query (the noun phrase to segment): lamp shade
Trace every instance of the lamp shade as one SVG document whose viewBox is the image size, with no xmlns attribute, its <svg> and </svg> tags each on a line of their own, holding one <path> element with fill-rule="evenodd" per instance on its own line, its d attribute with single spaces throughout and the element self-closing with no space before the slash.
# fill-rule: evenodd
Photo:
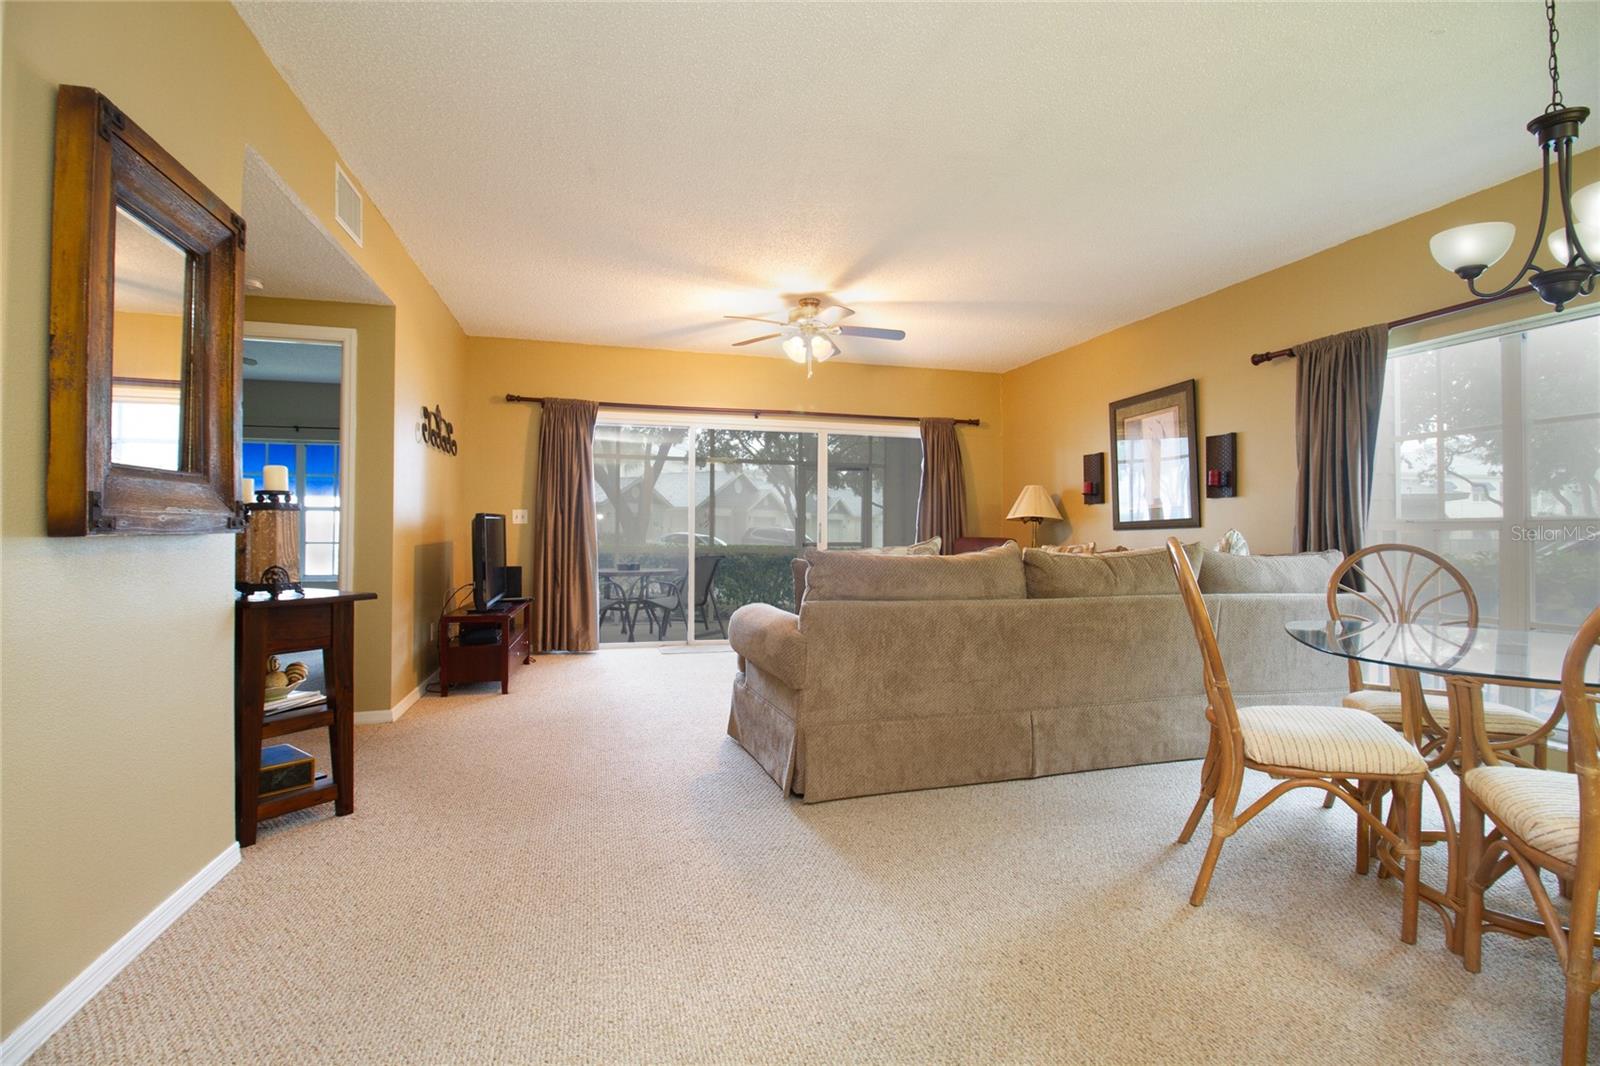
<svg viewBox="0 0 1600 1066">
<path fill-rule="evenodd" d="M 796 334 L 785 340 L 782 346 L 784 352 L 792 361 L 802 364 L 806 362 L 806 342 L 803 336 Z"/>
<path fill-rule="evenodd" d="M 1486 268 L 1495 264 L 1509 249 L 1515 237 L 1515 226 L 1507 222 L 1485 222 L 1456 227 L 1438 233 L 1430 239 L 1430 251 L 1439 265 L 1454 273 L 1471 267 Z"/>
<path fill-rule="evenodd" d="M 1579 243 L 1590 257 L 1600 255 L 1600 218 L 1593 220 L 1575 220 L 1574 225 Z M 1571 257 L 1565 228 L 1558 228 L 1547 237 L 1547 245 L 1553 258 L 1562 266 L 1567 265 Z"/>
<path fill-rule="evenodd" d="M 1060 510 L 1042 485 L 1033 484 L 1025 487 L 1020 494 L 1007 516 L 1007 520 L 1056 519 L 1062 517 Z"/>
<path fill-rule="evenodd" d="M 1600 225 L 1600 182 L 1596 182 L 1579 189 L 1572 193 L 1570 200 L 1575 220 Z M 1580 232 L 1580 242 L 1584 235 Z"/>
</svg>

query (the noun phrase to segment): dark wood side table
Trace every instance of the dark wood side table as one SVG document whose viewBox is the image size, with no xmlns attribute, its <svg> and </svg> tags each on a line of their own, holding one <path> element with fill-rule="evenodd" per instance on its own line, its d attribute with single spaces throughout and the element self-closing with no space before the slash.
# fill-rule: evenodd
<svg viewBox="0 0 1600 1066">
<path fill-rule="evenodd" d="M 439 624 L 440 694 L 448 697 L 450 686 L 482 681 L 500 681 L 503 695 L 509 692 L 510 662 L 519 657 L 524 664 L 531 662 L 531 599 L 506 599 L 486 612 L 466 612 L 442 615 Z M 498 628 L 495 643 L 462 643 L 460 631 L 464 627 L 470 629 Z M 513 625 L 519 615 L 522 619 L 520 628 Z"/>
<path fill-rule="evenodd" d="M 259 821 L 326 802 L 334 802 L 336 815 L 349 815 L 354 809 L 353 754 L 353 627 L 355 602 L 377 599 L 376 594 L 317 589 L 274 599 L 263 593 L 236 599 L 235 652 L 236 694 L 236 836 L 242 847 L 255 843 Z M 262 800 L 258 795 L 262 740 L 324 726 L 329 734 L 333 775 L 320 774 L 311 785 Z M 265 672 L 269 655 L 320 649 L 323 657 L 327 701 L 264 720 Z"/>
</svg>

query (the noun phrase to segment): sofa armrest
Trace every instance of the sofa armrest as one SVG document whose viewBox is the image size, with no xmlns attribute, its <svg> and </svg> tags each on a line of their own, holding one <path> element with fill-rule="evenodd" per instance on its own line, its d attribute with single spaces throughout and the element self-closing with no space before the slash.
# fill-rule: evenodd
<svg viewBox="0 0 1600 1066">
<path fill-rule="evenodd" d="M 804 688 L 806 661 L 805 637 L 800 633 L 798 616 L 767 604 L 753 603 L 738 608 L 729 619 L 728 630 L 730 645 L 742 660 L 747 659 L 794 689 Z"/>
</svg>

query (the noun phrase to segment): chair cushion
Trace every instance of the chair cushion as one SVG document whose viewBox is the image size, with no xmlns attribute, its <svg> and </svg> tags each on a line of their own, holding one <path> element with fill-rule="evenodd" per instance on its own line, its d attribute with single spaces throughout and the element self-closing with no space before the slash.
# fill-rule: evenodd
<svg viewBox="0 0 1600 1066">
<path fill-rule="evenodd" d="M 1395 774 L 1424 774 L 1427 765 L 1416 749 L 1375 716 L 1351 708 L 1296 705 L 1262 705 L 1237 708 L 1247 757 L 1258 763 L 1316 771 L 1334 775 Z"/>
<path fill-rule="evenodd" d="M 1506 704 L 1485 700 L 1484 705 L 1484 717 L 1487 730 L 1491 735 L 1507 737 L 1523 736 L 1543 724 L 1544 719 Z M 1391 725 L 1400 725 L 1402 718 L 1401 697 L 1398 692 L 1375 689 L 1365 689 L 1350 694 L 1341 701 L 1343 706 L 1362 710 L 1375 715 Z M 1428 694 L 1424 697 L 1428 710 L 1442 727 L 1448 720 L 1448 699 L 1442 695 Z"/>
<path fill-rule="evenodd" d="M 1201 593 L 1212 594 L 1267 593 L 1325 593 L 1332 572 L 1344 558 L 1338 551 L 1316 552 L 1286 555 L 1246 555 L 1207 550 L 1204 554 L 1204 566 L 1197 569 Z"/>
<path fill-rule="evenodd" d="M 1495 822 L 1539 850 L 1568 863 L 1576 863 L 1580 834 L 1578 779 L 1576 775 L 1562 772 L 1501 765 L 1476 767 L 1465 773 L 1464 782 L 1483 808 Z"/>
</svg>

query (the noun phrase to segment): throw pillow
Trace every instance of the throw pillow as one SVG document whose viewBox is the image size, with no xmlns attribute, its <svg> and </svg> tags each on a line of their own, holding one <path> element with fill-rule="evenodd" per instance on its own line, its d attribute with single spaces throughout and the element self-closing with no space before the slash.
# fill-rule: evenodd
<svg viewBox="0 0 1600 1066">
<path fill-rule="evenodd" d="M 1249 555 L 1250 551 L 1247 541 L 1241 532 L 1236 529 L 1229 529 L 1220 539 L 1214 550 L 1235 555 Z"/>
<path fill-rule="evenodd" d="M 1023 598 L 1026 594 L 1020 550 L 1013 542 L 989 549 L 960 555 L 889 555 L 850 551 L 806 550 L 807 567 L 804 600 L 808 602 L 828 600 L 934 600 Z"/>
<path fill-rule="evenodd" d="M 1198 575 L 1202 593 L 1323 593 L 1334 570 L 1344 558 L 1340 552 L 1332 551 L 1285 555 L 1236 555 L 1223 552 L 1205 551 L 1205 564 Z"/>
<path fill-rule="evenodd" d="M 1095 541 L 1079 543 L 1072 543 L 1061 545 L 1044 545 L 1040 550 L 1054 554 L 1079 555 L 1091 555 L 1095 553 Z"/>
<path fill-rule="evenodd" d="M 1066 555 L 1030 549 L 1023 557 L 1028 598 L 1056 598 L 1176 594 L 1179 588 L 1165 547 L 1090 555 Z M 1202 571 L 1203 551 L 1199 543 L 1183 546 L 1191 565 L 1198 572 Z"/>
<path fill-rule="evenodd" d="M 942 547 L 942 536 L 935 536 L 929 539 L 904 546 L 898 546 L 875 548 L 853 549 L 859 554 L 869 554 L 889 556 L 903 556 L 940 555 Z"/>
</svg>

